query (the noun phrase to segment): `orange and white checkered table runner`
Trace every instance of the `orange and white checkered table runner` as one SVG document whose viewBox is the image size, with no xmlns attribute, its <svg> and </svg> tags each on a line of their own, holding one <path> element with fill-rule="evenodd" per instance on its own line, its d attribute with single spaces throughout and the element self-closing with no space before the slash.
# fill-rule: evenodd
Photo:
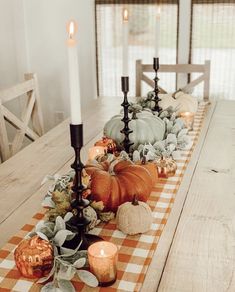
<svg viewBox="0 0 235 292">
<path fill-rule="evenodd" d="M 89 291 L 112 292 L 129 291 L 139 291 L 144 281 L 145 275 L 149 266 L 163 229 L 166 224 L 185 170 L 199 136 L 206 108 L 206 103 L 201 103 L 195 116 L 194 125 L 194 130 L 189 133 L 193 141 L 193 145 L 191 149 L 182 151 L 181 159 L 176 161 L 178 167 L 175 176 L 167 179 L 160 179 L 154 188 L 149 198 L 148 203 L 151 208 L 154 219 L 150 231 L 144 234 L 132 236 L 128 236 L 117 230 L 115 220 L 112 221 L 107 224 L 100 224 L 90 232 L 100 236 L 105 240 L 110 241 L 120 247 L 119 251 L 117 281 L 112 286 L 105 288 L 91 288 L 77 280 L 72 281 L 76 291 L 88 292 Z M 29 224 L 24 225 L 20 231 L 14 236 L 8 242 L 0 251 L 0 291 L 36 292 L 40 290 L 42 286 L 35 283 L 35 280 L 26 279 L 21 276 L 15 265 L 14 258 L 14 250 L 21 240 L 26 236 L 28 232 L 32 230 L 39 220 L 43 219 L 45 210 L 42 210 L 34 216 Z"/>
</svg>

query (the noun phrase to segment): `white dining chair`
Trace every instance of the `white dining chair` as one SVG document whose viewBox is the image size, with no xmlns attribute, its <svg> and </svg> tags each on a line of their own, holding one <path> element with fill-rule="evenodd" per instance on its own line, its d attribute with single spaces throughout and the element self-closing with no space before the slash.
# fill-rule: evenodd
<svg viewBox="0 0 235 292">
<path fill-rule="evenodd" d="M 37 77 L 35 73 L 29 73 L 25 75 L 25 81 L 7 89 L 0 90 L 0 157 L 2 162 L 6 160 L 18 152 L 22 148 L 23 142 L 25 137 L 29 139 L 30 141 L 34 141 L 44 134 L 43 118 L 41 108 L 39 91 Z M 24 96 L 25 103 L 24 104 L 21 111 L 21 117 L 18 117 L 13 113 L 6 107 L 6 103 L 10 101 L 17 99 Z M 16 130 L 13 140 L 10 143 L 8 136 L 7 128 L 6 124 L 8 123 L 11 124 Z"/>
<path fill-rule="evenodd" d="M 197 73 L 201 73 L 199 77 L 197 77 L 184 86 L 181 90 L 185 92 L 191 92 L 193 88 L 202 83 L 203 81 L 203 100 L 208 102 L 209 98 L 210 78 L 210 61 L 206 60 L 204 64 L 165 64 L 161 65 L 158 72 L 171 73 L 183 73 L 188 74 Z M 153 65 L 149 64 L 143 64 L 141 60 L 136 60 L 136 95 L 137 97 L 141 96 L 142 90 L 142 82 L 147 83 L 150 87 L 154 88 L 154 81 L 148 77 L 145 73 L 154 72 Z M 160 87 L 160 93 L 167 93 L 167 91 Z"/>
</svg>

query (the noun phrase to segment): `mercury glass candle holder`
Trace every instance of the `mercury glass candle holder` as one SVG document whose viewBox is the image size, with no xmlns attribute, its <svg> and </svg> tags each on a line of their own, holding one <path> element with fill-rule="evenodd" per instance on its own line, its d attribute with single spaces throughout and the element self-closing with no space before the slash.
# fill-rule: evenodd
<svg viewBox="0 0 235 292">
<path fill-rule="evenodd" d="M 88 259 L 91 272 L 96 276 L 99 282 L 99 286 L 103 286 L 104 287 L 112 285 L 116 280 L 117 276 L 117 266 L 118 254 L 118 250 L 117 246 L 110 242 L 104 241 L 100 242 L 97 242 L 91 245 L 88 249 Z"/>
<path fill-rule="evenodd" d="M 183 120 L 184 121 L 186 126 L 190 131 L 193 130 L 194 120 L 194 118 L 195 114 L 191 112 L 184 112 L 180 113 L 181 120 L 182 118 Z"/>
<path fill-rule="evenodd" d="M 104 155 L 106 151 L 105 147 L 101 146 L 95 146 L 91 147 L 88 151 L 88 159 L 91 160 L 95 159 L 98 155 Z"/>
</svg>

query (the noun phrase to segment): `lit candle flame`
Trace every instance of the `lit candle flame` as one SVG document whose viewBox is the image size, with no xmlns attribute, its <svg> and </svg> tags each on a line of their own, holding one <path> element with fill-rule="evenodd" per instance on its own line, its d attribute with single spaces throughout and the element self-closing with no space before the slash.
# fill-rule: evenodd
<svg viewBox="0 0 235 292">
<path fill-rule="evenodd" d="M 74 21 L 71 21 L 69 24 L 69 38 L 72 39 L 75 33 L 75 25 Z"/>
<path fill-rule="evenodd" d="M 123 21 L 128 21 L 129 17 L 129 14 L 127 9 L 124 9 L 123 12 Z"/>
<path fill-rule="evenodd" d="M 100 255 L 103 256 L 105 255 L 104 250 L 102 248 L 100 251 Z"/>
</svg>

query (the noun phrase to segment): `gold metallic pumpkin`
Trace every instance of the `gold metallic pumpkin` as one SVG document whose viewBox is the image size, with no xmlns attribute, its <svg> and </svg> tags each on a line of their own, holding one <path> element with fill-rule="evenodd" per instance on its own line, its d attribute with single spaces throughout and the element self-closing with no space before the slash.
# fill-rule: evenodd
<svg viewBox="0 0 235 292">
<path fill-rule="evenodd" d="M 175 175 L 177 169 L 177 165 L 175 161 L 171 158 L 162 158 L 158 160 L 157 159 L 156 164 L 158 172 L 158 176 L 161 178 L 167 178 Z"/>
<path fill-rule="evenodd" d="M 105 136 L 100 140 L 95 143 L 95 146 L 102 146 L 106 149 L 107 153 L 115 153 L 116 149 L 117 151 L 117 146 L 114 140 Z"/>
<path fill-rule="evenodd" d="M 40 238 L 40 237 L 36 235 L 29 239 L 24 239 L 18 246 L 15 250 L 14 253 L 15 262 L 18 269 L 23 276 L 27 278 L 40 278 L 48 275 L 51 270 L 53 266 L 54 256 L 53 248 L 51 244 L 47 241 Z"/>
</svg>

